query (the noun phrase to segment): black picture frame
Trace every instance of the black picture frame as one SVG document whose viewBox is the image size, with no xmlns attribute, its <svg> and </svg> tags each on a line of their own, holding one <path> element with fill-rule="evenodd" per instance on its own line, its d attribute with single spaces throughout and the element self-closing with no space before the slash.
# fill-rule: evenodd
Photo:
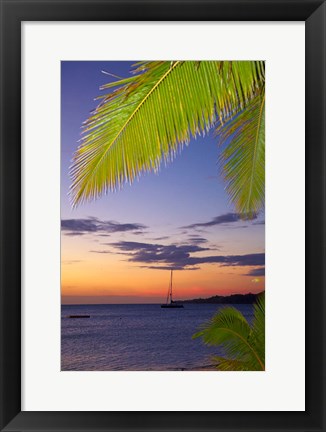
<svg viewBox="0 0 326 432">
<path fill-rule="evenodd" d="M 325 79 L 326 49 L 325 38 L 326 6 L 324 1 L 316 0 L 178 0 L 174 1 L 106 0 L 0 0 L 1 8 L 1 154 L 0 159 L 1 203 L 0 212 L 1 224 L 0 271 L 1 283 L 0 338 L 0 431 L 7 431 L 178 431 L 312 431 L 326 431 L 326 366 L 325 352 L 326 348 L 325 235 Z M 144 412 L 21 412 L 21 219 L 21 84 L 21 22 L 26 21 L 134 21 L 248 21 L 305 21 L 306 75 L 305 107 L 306 113 L 306 304 L 306 411 L 300 412 L 147 412 L 144 406 Z"/>
</svg>

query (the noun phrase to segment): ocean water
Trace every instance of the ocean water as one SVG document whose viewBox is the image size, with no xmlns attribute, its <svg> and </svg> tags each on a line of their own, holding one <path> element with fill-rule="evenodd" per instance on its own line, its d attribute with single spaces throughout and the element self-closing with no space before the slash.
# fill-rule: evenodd
<svg viewBox="0 0 326 432">
<path fill-rule="evenodd" d="M 159 305 L 62 305 L 61 312 L 61 370 L 68 371 L 89 371 L 93 370 L 104 371 L 132 371 L 151 370 L 155 371 L 170 370 L 194 370 L 211 366 L 210 357 L 215 354 L 223 354 L 219 347 L 206 347 L 200 339 L 193 340 L 192 336 L 197 330 L 200 325 L 208 320 L 220 309 L 226 305 L 198 304 L 185 304 L 183 309 L 161 309 Z M 243 313 L 249 321 L 252 319 L 253 309 L 252 305 L 232 305 Z M 66 317 L 74 314 L 84 314 L 91 315 L 90 319 L 70 319 Z"/>
</svg>

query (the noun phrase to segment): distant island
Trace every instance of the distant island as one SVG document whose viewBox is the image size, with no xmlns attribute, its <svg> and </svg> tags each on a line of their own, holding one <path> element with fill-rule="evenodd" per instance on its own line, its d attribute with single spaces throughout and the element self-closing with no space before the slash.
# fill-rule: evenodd
<svg viewBox="0 0 326 432">
<path fill-rule="evenodd" d="M 256 300 L 257 296 L 258 296 L 264 292 L 255 294 L 251 293 L 245 294 L 234 294 L 227 296 L 220 296 L 218 295 L 207 298 L 201 298 L 186 300 L 178 300 L 174 303 L 190 303 L 201 304 L 199 303 L 208 304 L 253 304 Z"/>
</svg>

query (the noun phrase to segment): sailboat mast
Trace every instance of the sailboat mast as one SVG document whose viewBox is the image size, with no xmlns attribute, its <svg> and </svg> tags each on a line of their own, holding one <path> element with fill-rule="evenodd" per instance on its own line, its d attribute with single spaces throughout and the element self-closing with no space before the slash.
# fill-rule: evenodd
<svg viewBox="0 0 326 432">
<path fill-rule="evenodd" d="M 166 299 L 166 304 L 162 304 L 161 307 L 162 308 L 170 308 L 172 309 L 181 308 L 185 307 L 181 304 L 180 305 L 180 301 L 173 301 L 173 269 L 171 269 L 170 274 L 170 278 L 167 296 Z"/>
</svg>

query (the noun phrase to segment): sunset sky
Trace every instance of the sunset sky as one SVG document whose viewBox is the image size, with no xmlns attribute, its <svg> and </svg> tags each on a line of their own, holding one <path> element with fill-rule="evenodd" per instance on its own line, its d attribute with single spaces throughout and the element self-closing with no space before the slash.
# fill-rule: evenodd
<svg viewBox="0 0 326 432">
<path fill-rule="evenodd" d="M 68 195 L 70 183 L 69 168 L 74 151 L 81 136 L 81 126 L 97 103 L 94 98 L 102 92 L 98 89 L 102 84 L 113 81 L 113 77 L 101 71 L 105 71 L 126 78 L 134 62 L 66 62 L 61 63 L 61 147 L 62 151 L 61 176 L 61 220 L 62 230 L 61 255 L 62 259 L 61 282 L 62 303 L 66 304 L 81 303 L 159 303 L 165 301 L 169 282 L 169 269 L 174 269 L 174 298 L 181 299 L 238 293 L 259 292 L 264 289 L 265 229 L 263 212 L 251 221 L 241 220 L 229 201 L 223 181 L 218 171 L 217 161 L 219 153 L 218 138 L 212 133 L 204 137 L 200 136 L 192 140 L 168 166 L 162 165 L 159 174 L 147 173 L 131 185 L 125 185 L 123 189 L 73 209 Z"/>
</svg>

